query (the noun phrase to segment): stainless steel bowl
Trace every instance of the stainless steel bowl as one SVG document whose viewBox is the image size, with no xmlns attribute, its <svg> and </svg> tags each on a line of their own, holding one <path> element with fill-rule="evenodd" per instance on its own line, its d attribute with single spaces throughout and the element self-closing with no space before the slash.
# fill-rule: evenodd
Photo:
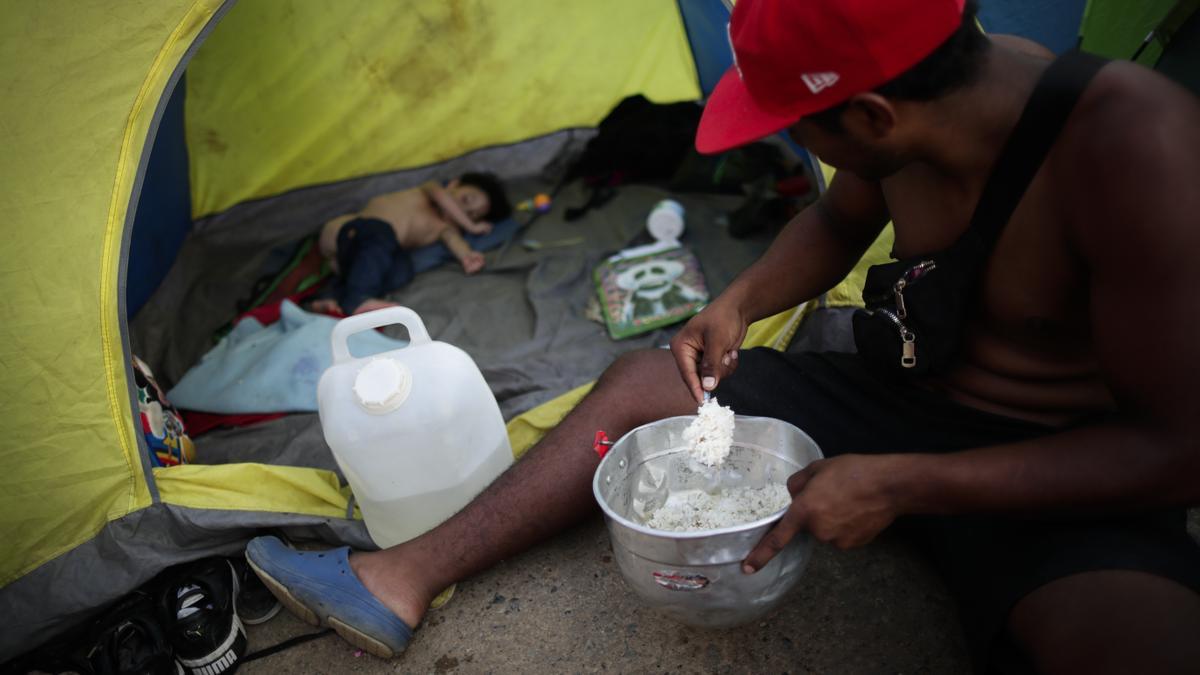
<svg viewBox="0 0 1200 675">
<path fill-rule="evenodd" d="M 696 416 L 679 416 L 635 428 L 615 443 L 599 465 L 593 481 L 594 494 L 605 514 L 616 560 L 624 577 L 643 602 L 679 622 L 697 627 L 727 627 L 759 619 L 775 608 L 798 581 L 810 557 L 812 544 L 808 535 L 800 535 L 756 574 L 746 575 L 740 569 L 745 558 L 785 510 L 752 522 L 720 529 L 686 532 L 655 530 L 643 524 L 674 491 L 739 487 L 762 487 L 770 483 L 785 483 L 790 475 L 823 455 L 813 440 L 795 426 L 776 419 L 736 416 L 733 450 L 721 468 L 711 470 L 690 460 L 681 434 Z"/>
</svg>

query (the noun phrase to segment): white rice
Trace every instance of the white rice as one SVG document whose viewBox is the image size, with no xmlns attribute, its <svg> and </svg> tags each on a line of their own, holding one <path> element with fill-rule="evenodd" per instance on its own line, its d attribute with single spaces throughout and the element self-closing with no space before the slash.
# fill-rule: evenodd
<svg viewBox="0 0 1200 675">
<path fill-rule="evenodd" d="M 732 446 L 734 425 L 734 414 L 731 408 L 719 405 L 715 396 L 699 406 L 697 417 L 683 432 L 683 438 L 693 459 L 707 466 L 720 466 L 729 454 Z"/>
<path fill-rule="evenodd" d="M 740 487 L 723 490 L 714 495 L 700 490 L 689 490 L 671 494 L 664 505 L 652 513 L 645 525 L 655 529 L 670 531 L 691 531 L 715 529 L 744 524 L 769 516 L 786 507 L 792 499 L 785 485 L 775 483 L 760 488 Z"/>
<path fill-rule="evenodd" d="M 760 488 L 742 487 L 728 488 L 712 493 L 697 489 L 671 493 L 663 505 L 651 513 L 645 524 L 653 529 L 682 532 L 725 528 L 752 522 L 771 515 L 786 507 L 792 500 L 784 484 L 771 484 Z M 689 456 L 695 461 L 708 467 L 721 466 L 729 455 L 733 446 L 734 414 L 730 407 L 722 406 L 714 396 L 699 407 L 696 418 L 682 433 Z"/>
</svg>

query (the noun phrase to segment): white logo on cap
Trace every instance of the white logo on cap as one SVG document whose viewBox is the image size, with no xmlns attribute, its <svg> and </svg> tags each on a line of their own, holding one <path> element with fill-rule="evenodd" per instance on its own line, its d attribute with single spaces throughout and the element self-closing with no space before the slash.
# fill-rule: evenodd
<svg viewBox="0 0 1200 675">
<path fill-rule="evenodd" d="M 744 81 L 744 77 L 738 63 L 736 50 L 734 48 L 731 32 L 731 27 L 730 23 L 727 23 L 726 28 L 726 34 L 733 60 L 733 65 L 738 73 L 739 78 Z"/>
<path fill-rule="evenodd" d="M 834 72 L 821 72 L 817 73 L 806 73 L 801 76 L 803 81 L 814 95 L 834 85 L 839 79 L 839 75 Z"/>
</svg>

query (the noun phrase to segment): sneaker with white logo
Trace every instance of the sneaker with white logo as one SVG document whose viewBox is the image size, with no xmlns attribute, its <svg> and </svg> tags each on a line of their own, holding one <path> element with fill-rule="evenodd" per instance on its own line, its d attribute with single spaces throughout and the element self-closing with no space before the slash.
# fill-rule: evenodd
<svg viewBox="0 0 1200 675">
<path fill-rule="evenodd" d="M 235 672 L 246 652 L 247 640 L 244 627 L 235 610 L 235 599 L 239 590 L 236 570 L 226 558 L 208 558 L 171 570 L 159 595 L 159 609 L 171 643 L 176 661 L 187 675 L 222 675 Z"/>
</svg>

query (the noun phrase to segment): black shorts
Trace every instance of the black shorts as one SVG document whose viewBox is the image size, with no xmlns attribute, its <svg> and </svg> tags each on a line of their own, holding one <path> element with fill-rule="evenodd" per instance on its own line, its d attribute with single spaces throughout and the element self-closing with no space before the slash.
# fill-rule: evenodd
<svg viewBox="0 0 1200 675">
<path fill-rule="evenodd" d="M 1200 593 L 1200 546 L 1187 534 L 1184 508 L 1137 515 L 1052 521 L 990 516 L 910 516 L 896 521 L 899 529 L 914 536 L 920 548 L 928 554 L 956 599 L 976 667 L 981 666 L 1016 602 L 1048 582 L 1077 573 L 1101 570 L 1136 570 L 1172 579 Z M 788 421 L 812 436 L 826 457 L 847 453 L 948 452 L 1018 441 L 1052 433 L 1057 429 L 967 408 L 937 393 L 873 372 L 857 355 L 846 353 L 786 353 L 760 348 L 740 352 L 736 373 L 721 382 L 715 395 L 739 414 L 771 417 Z"/>
</svg>

